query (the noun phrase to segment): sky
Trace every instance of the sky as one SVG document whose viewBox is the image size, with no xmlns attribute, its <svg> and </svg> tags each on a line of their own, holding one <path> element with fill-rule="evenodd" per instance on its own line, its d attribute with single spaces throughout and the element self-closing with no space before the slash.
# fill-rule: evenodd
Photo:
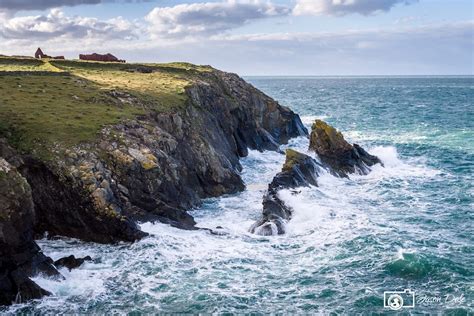
<svg viewBox="0 0 474 316">
<path fill-rule="evenodd" d="M 130 62 L 160 62 L 183 61 L 207 65 L 244 75 L 474 75 L 474 0 L 199 0 L 0 0 L 0 55 L 33 55 L 38 46 L 47 54 L 78 58 L 78 53 L 111 53 Z"/>
</svg>

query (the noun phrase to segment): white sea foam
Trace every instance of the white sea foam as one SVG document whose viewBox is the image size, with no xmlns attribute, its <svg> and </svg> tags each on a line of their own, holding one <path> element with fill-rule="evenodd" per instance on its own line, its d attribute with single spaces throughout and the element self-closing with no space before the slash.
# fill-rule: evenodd
<svg viewBox="0 0 474 316">
<path fill-rule="evenodd" d="M 410 249 L 398 248 L 396 253 L 394 257 L 398 260 L 404 260 L 405 258 L 404 254 L 413 254 L 417 253 L 416 249 Z"/>
<path fill-rule="evenodd" d="M 394 178 L 414 178 L 412 177 L 431 178 L 440 174 L 440 171 L 426 166 L 424 159 L 421 157 L 417 159 L 401 160 L 395 146 L 379 146 L 368 150 L 372 154 L 380 158 L 384 165 L 384 167 L 378 164 L 370 168 L 373 170 L 366 176 L 363 177 L 367 179 Z"/>
<path fill-rule="evenodd" d="M 103 282 L 104 272 L 107 276 L 111 269 L 111 266 L 106 264 L 98 264 L 86 262 L 80 267 L 70 271 L 66 268 L 63 268 L 58 271 L 66 278 L 66 281 L 50 278 L 40 275 L 32 279 L 39 285 L 50 291 L 56 296 L 81 296 L 85 297 L 90 296 L 95 296 L 105 292 L 105 288 Z"/>
<path fill-rule="evenodd" d="M 314 122 L 316 119 L 323 120 L 329 119 L 328 118 L 328 116 L 322 115 L 317 116 L 313 115 L 309 115 L 311 116 L 302 116 L 301 119 L 303 124 L 310 127 Z"/>
<path fill-rule="evenodd" d="M 288 233 L 297 235 L 311 233 L 315 235 L 312 238 L 316 240 L 321 244 L 329 242 L 334 242 L 341 237 L 348 238 L 352 235 L 358 233 L 356 228 L 369 227 L 367 215 L 357 202 L 361 197 L 361 191 L 353 190 L 342 195 L 341 193 L 351 180 L 335 178 L 331 175 L 326 173 L 320 177 L 320 187 L 311 187 L 298 190 L 300 194 L 294 194 L 288 190 L 283 190 L 279 192 L 280 198 L 289 206 L 293 209 L 293 215 L 288 224 Z"/>
</svg>

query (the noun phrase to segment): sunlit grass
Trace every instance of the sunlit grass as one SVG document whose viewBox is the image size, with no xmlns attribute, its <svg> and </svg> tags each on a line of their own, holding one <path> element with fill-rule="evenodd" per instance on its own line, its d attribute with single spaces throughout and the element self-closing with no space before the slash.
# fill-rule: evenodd
<svg viewBox="0 0 474 316">
<path fill-rule="evenodd" d="M 40 71 L 57 72 L 61 70 L 51 65 L 48 60 L 40 60 L 32 58 L 24 58 L 4 57 L 0 57 L 0 72 L 3 71 L 9 72 L 16 71 Z"/>
<path fill-rule="evenodd" d="M 199 78 L 199 74 L 204 71 L 211 71 L 209 67 L 181 63 L 169 64 L 150 64 L 142 65 L 130 64 L 29 59 L 25 58 L 9 58 L 1 57 L 0 62 L 0 136 L 7 137 L 18 149 L 44 157 L 49 156 L 53 147 L 67 148 L 85 142 L 94 142 L 99 132 L 104 126 L 117 124 L 121 121 L 143 115 L 148 111 L 165 112 L 176 112 L 183 108 L 187 99 L 184 89 Z M 141 106 L 127 102 L 121 103 L 106 93 L 112 90 L 116 90 L 130 94 L 138 100 Z M 145 67 L 151 72 L 145 73 L 137 71 L 137 67 Z"/>
</svg>

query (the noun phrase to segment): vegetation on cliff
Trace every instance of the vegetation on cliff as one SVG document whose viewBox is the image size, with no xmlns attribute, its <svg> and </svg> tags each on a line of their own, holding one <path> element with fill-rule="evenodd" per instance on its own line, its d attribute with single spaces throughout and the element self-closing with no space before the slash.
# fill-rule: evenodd
<svg viewBox="0 0 474 316">
<path fill-rule="evenodd" d="M 69 148 L 80 143 L 94 141 L 103 127 L 140 116 L 150 111 L 163 112 L 174 112 L 183 108 L 186 100 L 185 88 L 199 80 L 201 72 L 209 72 L 213 68 L 182 63 L 137 65 L 132 64 L 30 59 L 24 58 L 0 57 L 0 135 L 9 139 L 11 144 L 24 152 L 33 153 L 42 158 L 51 157 L 51 151 Z"/>
</svg>

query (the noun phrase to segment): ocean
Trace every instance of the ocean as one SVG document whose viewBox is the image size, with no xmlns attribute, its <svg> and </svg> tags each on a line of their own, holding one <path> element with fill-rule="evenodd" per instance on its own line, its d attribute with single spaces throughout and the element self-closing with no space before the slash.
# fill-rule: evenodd
<svg viewBox="0 0 474 316">
<path fill-rule="evenodd" d="M 370 174 L 342 179 L 324 173 L 319 179 L 319 187 L 301 189 L 299 196 L 282 191 L 282 198 L 295 210 L 286 235 L 265 237 L 248 234 L 248 229 L 261 213 L 263 193 L 273 177 L 282 167 L 284 154 L 252 151 L 242 161 L 246 190 L 238 194 L 206 200 L 201 207 L 191 212 L 201 228 L 221 226 L 229 233 L 223 236 L 213 235 L 205 231 L 184 231 L 161 224 L 146 223 L 140 226 L 152 236 L 134 244 L 100 245 L 69 239 L 38 241 L 46 255 L 56 259 L 66 255 L 91 256 L 94 260 L 73 271 L 60 270 L 67 280 L 57 281 L 39 276 L 33 280 L 55 295 L 0 311 L 11 313 L 198 313 L 313 313 L 362 314 L 389 312 L 386 296 L 398 293 L 403 299 L 405 311 L 413 314 L 440 313 L 463 315 L 474 312 L 474 216 L 473 212 L 474 130 L 474 77 L 246 77 L 250 83 L 298 113 L 308 128 L 316 118 L 323 119 L 343 132 L 347 140 L 360 145 L 381 158 L 385 166 L 375 166 Z M 293 140 L 286 146 L 307 153 L 308 139 L 302 137 Z"/>
</svg>

